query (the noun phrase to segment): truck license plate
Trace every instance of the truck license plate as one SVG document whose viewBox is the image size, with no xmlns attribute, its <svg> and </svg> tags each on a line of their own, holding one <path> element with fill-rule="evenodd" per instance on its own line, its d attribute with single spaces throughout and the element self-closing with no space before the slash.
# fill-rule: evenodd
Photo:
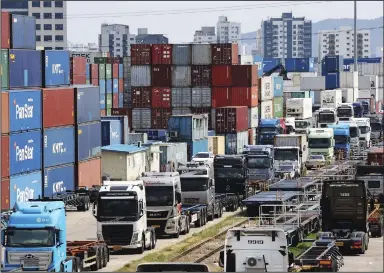
<svg viewBox="0 0 384 273">
<path fill-rule="evenodd" d="M 345 244 L 342 242 L 336 242 L 336 244 L 334 245 L 339 246 L 343 246 Z"/>
<path fill-rule="evenodd" d="M 191 222 L 193 222 L 197 221 L 197 215 L 193 215 L 191 218 Z"/>
<path fill-rule="evenodd" d="M 152 225 L 153 228 L 160 228 L 160 225 Z"/>
<path fill-rule="evenodd" d="M 122 246 L 113 246 L 113 250 L 115 251 L 119 251 L 122 250 Z"/>
</svg>

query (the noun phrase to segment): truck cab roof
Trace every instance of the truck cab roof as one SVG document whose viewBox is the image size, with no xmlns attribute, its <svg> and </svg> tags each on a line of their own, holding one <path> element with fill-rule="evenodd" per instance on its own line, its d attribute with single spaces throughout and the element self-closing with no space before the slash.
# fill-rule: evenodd
<svg viewBox="0 0 384 273">
<path fill-rule="evenodd" d="M 104 181 L 99 191 L 100 194 L 103 195 L 103 193 L 112 192 L 129 192 L 141 198 L 144 191 L 144 182 L 141 180 L 137 180 L 133 181 Z"/>
<path fill-rule="evenodd" d="M 180 182 L 180 176 L 178 172 L 146 172 L 142 178 L 143 182 L 146 187 L 167 186 L 173 186 L 178 185 L 181 189 Z"/>
</svg>

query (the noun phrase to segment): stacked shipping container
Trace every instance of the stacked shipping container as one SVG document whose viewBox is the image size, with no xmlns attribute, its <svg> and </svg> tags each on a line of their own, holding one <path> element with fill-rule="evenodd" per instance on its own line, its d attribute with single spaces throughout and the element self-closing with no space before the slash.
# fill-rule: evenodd
<svg viewBox="0 0 384 273">
<path fill-rule="evenodd" d="M 340 55 L 336 55 L 334 56 L 325 56 L 322 62 L 321 73 L 323 74 L 321 75 L 325 77 L 325 90 L 330 90 L 340 88 L 340 72 L 344 71 L 343 61 L 343 57 Z"/>
</svg>

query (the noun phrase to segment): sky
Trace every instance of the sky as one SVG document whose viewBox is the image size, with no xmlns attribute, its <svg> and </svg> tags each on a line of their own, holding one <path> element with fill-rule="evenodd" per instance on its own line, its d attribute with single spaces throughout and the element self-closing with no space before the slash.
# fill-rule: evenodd
<svg viewBox="0 0 384 273">
<path fill-rule="evenodd" d="M 227 16 L 229 21 L 241 23 L 242 33 L 252 32 L 260 28 L 261 21 L 266 20 L 270 17 L 280 17 L 283 12 L 292 12 L 294 17 L 305 17 L 313 22 L 317 22 L 326 19 L 353 18 L 354 14 L 354 1 L 348 1 L 224 1 L 142 1 L 67 1 L 68 41 L 72 43 L 97 43 L 102 23 L 115 24 L 124 24 L 130 26 L 130 33 L 137 34 L 137 28 L 148 28 L 148 33 L 155 34 L 163 34 L 168 37 L 170 43 L 184 43 L 192 41 L 195 30 L 199 30 L 203 26 L 216 26 L 219 15 Z M 383 16 L 384 5 L 382 1 L 357 1 L 357 19 L 373 19 Z"/>
</svg>

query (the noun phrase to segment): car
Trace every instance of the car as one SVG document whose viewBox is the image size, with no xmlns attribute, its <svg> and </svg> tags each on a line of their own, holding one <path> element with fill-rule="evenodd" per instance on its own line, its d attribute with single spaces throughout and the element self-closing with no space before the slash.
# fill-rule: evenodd
<svg viewBox="0 0 384 273">
<path fill-rule="evenodd" d="M 206 161 L 214 163 L 213 162 L 214 158 L 214 154 L 211 152 L 198 152 L 194 157 L 193 155 L 192 162 L 204 162 Z"/>
<path fill-rule="evenodd" d="M 326 165 L 326 161 L 324 156 L 322 155 L 311 155 L 307 161 L 306 164 L 306 168 L 309 169 L 324 167 Z"/>
</svg>

